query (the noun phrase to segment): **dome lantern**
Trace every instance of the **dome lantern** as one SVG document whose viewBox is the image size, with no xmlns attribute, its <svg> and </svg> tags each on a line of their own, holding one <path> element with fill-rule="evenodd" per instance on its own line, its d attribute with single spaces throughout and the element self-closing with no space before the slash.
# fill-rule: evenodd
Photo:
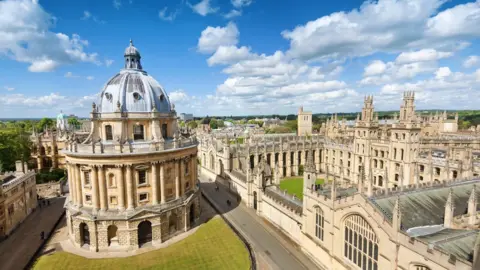
<svg viewBox="0 0 480 270">
<path fill-rule="evenodd" d="M 125 62 L 125 69 L 135 69 L 142 70 L 141 61 L 140 62 L 141 57 L 140 53 L 136 47 L 134 47 L 132 39 L 130 39 L 130 43 L 129 47 L 127 47 L 124 54 Z"/>
</svg>

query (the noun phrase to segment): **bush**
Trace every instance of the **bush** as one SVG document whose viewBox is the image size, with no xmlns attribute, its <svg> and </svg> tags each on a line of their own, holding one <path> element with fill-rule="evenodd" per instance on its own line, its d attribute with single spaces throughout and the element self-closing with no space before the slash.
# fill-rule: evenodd
<svg viewBox="0 0 480 270">
<path fill-rule="evenodd" d="M 59 180 L 64 177 L 65 177 L 65 171 L 62 169 L 53 169 L 51 172 L 47 170 L 43 170 L 36 175 L 36 183 L 39 184 L 51 182 L 55 182 Z"/>
<path fill-rule="evenodd" d="M 304 166 L 303 165 L 299 165 L 298 170 L 298 174 L 301 176 L 303 176 L 304 170 Z"/>
</svg>

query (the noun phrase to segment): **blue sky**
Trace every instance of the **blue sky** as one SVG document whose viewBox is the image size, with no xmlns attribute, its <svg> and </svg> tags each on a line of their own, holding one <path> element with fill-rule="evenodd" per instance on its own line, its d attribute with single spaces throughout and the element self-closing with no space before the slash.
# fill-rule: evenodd
<svg viewBox="0 0 480 270">
<path fill-rule="evenodd" d="M 432 0 L 331 1 L 304 0 L 300 1 L 222 0 L 158 1 L 124 0 L 62 1 L 2 0 L 0 7 L 0 118 L 55 116 L 59 111 L 86 116 L 105 82 L 123 67 L 123 53 L 131 37 L 142 55 L 143 68 L 163 85 L 179 112 L 193 113 L 198 116 L 211 115 L 283 114 L 296 112 L 300 105 L 314 112 L 336 112 L 359 111 L 365 94 L 374 95 L 375 107 L 381 110 L 398 109 L 403 91 L 415 91 L 417 109 L 478 109 L 477 102 L 480 95 L 480 63 L 478 38 L 480 34 L 480 2 Z"/>
</svg>

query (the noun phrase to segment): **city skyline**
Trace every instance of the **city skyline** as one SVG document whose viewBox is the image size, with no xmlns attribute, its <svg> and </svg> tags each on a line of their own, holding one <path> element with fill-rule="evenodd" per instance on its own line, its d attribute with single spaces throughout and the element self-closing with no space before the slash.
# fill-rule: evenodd
<svg viewBox="0 0 480 270">
<path fill-rule="evenodd" d="M 171 1 L 149 5 L 136 1 L 79 2 L 68 7 L 60 5 L 58 1 L 6 1 L 0 2 L 0 14 L 4 14 L 0 28 L 0 35 L 8 37 L 0 45 L 0 66 L 4 72 L 0 80 L 0 118 L 22 118 L 53 117 L 62 110 L 66 113 L 86 117 L 106 81 L 123 67 L 123 51 L 131 38 L 142 55 L 143 68 L 158 80 L 166 90 L 178 113 L 192 113 L 197 116 L 214 115 L 248 115 L 295 114 L 300 104 L 313 113 L 360 112 L 364 95 L 374 95 L 374 105 L 378 111 L 399 109 L 398 98 L 406 91 L 416 91 L 416 109 L 441 109 L 452 110 L 475 109 L 475 101 L 479 96 L 480 69 L 478 53 L 478 19 L 474 14 L 480 10 L 480 1 L 438 1 L 434 0 L 361 2 L 357 1 L 346 1 L 339 4 L 304 1 L 302 5 L 296 5 L 291 1 L 272 3 L 257 1 Z"/>
</svg>

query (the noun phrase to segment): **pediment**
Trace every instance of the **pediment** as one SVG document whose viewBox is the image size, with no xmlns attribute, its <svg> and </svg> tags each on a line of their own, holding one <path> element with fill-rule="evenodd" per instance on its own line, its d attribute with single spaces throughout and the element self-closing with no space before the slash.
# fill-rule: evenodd
<svg viewBox="0 0 480 270">
<path fill-rule="evenodd" d="M 153 211 L 145 209 L 143 209 L 138 212 L 134 213 L 128 218 L 134 219 L 149 218 L 155 215 L 157 215 L 157 213 Z"/>
</svg>

